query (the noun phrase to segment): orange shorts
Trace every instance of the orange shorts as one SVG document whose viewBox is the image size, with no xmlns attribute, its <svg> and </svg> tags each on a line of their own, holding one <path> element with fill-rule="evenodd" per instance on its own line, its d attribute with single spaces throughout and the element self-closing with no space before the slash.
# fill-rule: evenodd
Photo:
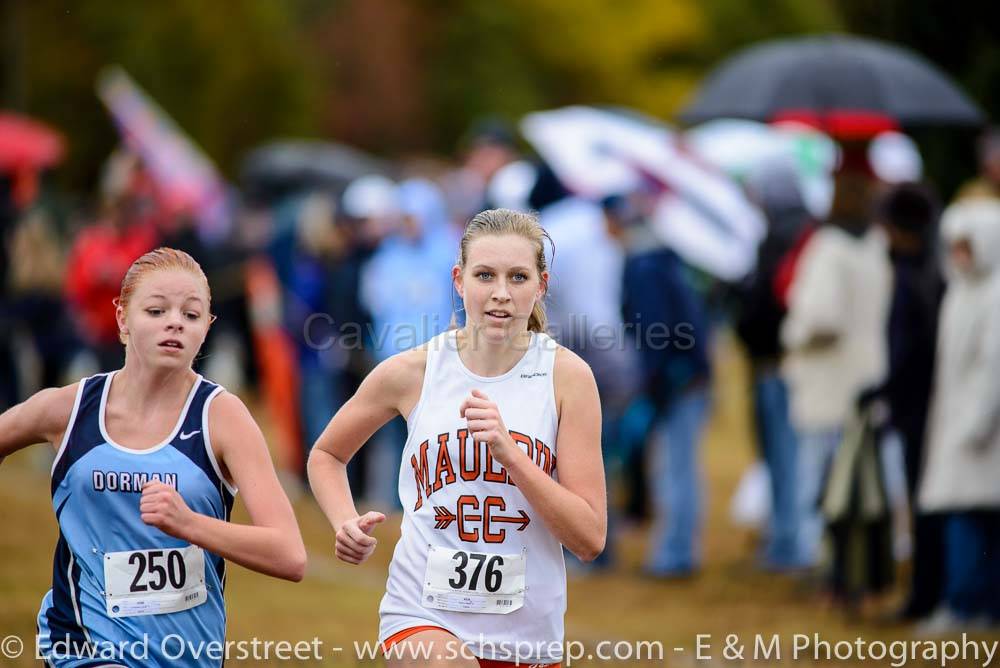
<svg viewBox="0 0 1000 668">
<path fill-rule="evenodd" d="M 441 631 L 450 635 L 454 635 L 445 628 L 434 626 L 418 626 L 405 629 L 394 634 L 388 638 L 382 645 L 382 649 L 383 653 L 387 653 L 390 648 L 416 634 L 425 631 Z M 560 668 L 562 663 L 546 664 L 535 664 L 510 662 L 479 658 L 478 661 L 480 668 Z"/>
</svg>

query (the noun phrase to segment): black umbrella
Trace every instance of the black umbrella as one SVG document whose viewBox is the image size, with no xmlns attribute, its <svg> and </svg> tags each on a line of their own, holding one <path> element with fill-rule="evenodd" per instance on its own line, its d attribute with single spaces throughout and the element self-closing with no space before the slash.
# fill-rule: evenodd
<svg viewBox="0 0 1000 668">
<path fill-rule="evenodd" d="M 275 142 L 253 150 L 243 162 L 241 170 L 241 183 L 253 198 L 267 201 L 279 198 L 288 193 L 303 190 L 318 189 L 340 192 L 354 179 L 370 174 L 387 174 L 390 170 L 385 163 L 357 149 L 332 142 L 300 140 Z"/>
<path fill-rule="evenodd" d="M 692 123 L 721 118 L 744 118 L 767 122 L 785 119 L 804 120 L 834 134 L 840 129 L 847 133 L 865 133 L 864 127 L 877 131 L 898 125 L 980 125 L 984 123 L 983 113 L 950 79 L 935 66 L 916 54 L 884 42 L 843 35 L 825 35 L 774 41 L 749 48 L 726 60 L 710 74 L 693 101 L 679 116 L 683 121 Z"/>
</svg>

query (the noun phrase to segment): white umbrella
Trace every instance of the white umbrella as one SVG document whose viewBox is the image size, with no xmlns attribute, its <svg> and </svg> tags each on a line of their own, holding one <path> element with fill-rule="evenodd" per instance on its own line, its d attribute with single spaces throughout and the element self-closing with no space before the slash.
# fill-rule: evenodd
<svg viewBox="0 0 1000 668">
<path fill-rule="evenodd" d="M 610 195 L 627 193 L 652 180 L 666 191 L 653 221 L 654 227 L 665 241 L 690 263 L 724 280 L 738 280 L 754 267 L 757 246 L 764 232 L 764 221 L 759 211 L 728 176 L 688 153 L 677 140 L 677 135 L 666 126 L 636 114 L 578 106 L 529 114 L 521 122 L 522 132 L 565 185 L 580 196 L 596 199 Z"/>
<path fill-rule="evenodd" d="M 778 160 L 784 161 L 793 166 L 799 177 L 799 183 L 806 206 L 814 217 L 822 219 L 828 214 L 833 194 L 833 172 L 837 165 L 839 150 L 834 140 L 816 129 L 800 124 L 787 123 L 774 126 L 749 120 L 724 119 L 706 122 L 684 133 L 685 144 L 702 159 L 742 181 L 760 165 Z"/>
</svg>

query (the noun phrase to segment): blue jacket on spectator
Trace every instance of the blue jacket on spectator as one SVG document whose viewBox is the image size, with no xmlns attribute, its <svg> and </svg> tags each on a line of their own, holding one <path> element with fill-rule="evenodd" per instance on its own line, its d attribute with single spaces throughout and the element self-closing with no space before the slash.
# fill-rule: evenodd
<svg viewBox="0 0 1000 668">
<path fill-rule="evenodd" d="M 707 344 L 709 332 L 708 319 L 703 301 L 685 277 L 685 266 L 677 254 L 669 248 L 659 246 L 628 253 L 625 262 L 623 288 L 623 318 L 638 349 L 645 390 L 661 411 L 688 388 L 708 380 L 710 373 Z"/>
</svg>

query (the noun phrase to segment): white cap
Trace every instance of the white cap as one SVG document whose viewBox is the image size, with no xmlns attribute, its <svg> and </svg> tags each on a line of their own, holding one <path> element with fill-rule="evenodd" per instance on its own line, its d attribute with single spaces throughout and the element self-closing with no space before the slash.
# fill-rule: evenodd
<svg viewBox="0 0 1000 668">
<path fill-rule="evenodd" d="M 872 140 L 868 148 L 868 160 L 874 173 L 881 181 L 892 184 L 918 181 L 922 178 L 923 164 L 917 145 L 910 137 L 898 132 L 889 131 L 881 133 Z"/>
<path fill-rule="evenodd" d="M 400 205 L 398 189 L 393 181 L 383 176 L 374 174 L 361 177 L 351 182 L 343 193 L 342 202 L 342 211 L 349 216 L 361 219 L 394 215 L 400 212 Z"/>
<path fill-rule="evenodd" d="M 504 166 L 494 174 L 487 187 L 487 196 L 490 203 L 496 206 L 521 211 L 529 210 L 528 200 L 537 179 L 537 169 L 527 161 L 515 161 Z"/>
</svg>

